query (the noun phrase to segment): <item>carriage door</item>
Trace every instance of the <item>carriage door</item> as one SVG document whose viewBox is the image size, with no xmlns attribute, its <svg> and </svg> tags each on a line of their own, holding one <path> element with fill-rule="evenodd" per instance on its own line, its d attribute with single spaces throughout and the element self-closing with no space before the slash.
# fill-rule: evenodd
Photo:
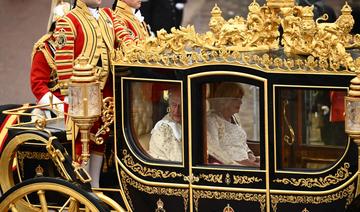
<svg viewBox="0 0 360 212">
<path fill-rule="evenodd" d="M 189 211 L 188 197 L 189 195 L 188 183 L 184 181 L 184 176 L 188 176 L 187 172 L 186 161 L 187 156 L 183 133 L 184 121 L 182 110 L 183 92 L 183 81 L 176 79 L 159 79 L 159 77 L 153 77 L 153 69 L 147 69 L 146 73 L 151 76 L 144 78 L 142 72 L 140 74 L 138 69 L 133 70 L 129 69 L 129 73 L 126 77 L 119 74 L 115 78 L 116 106 L 116 147 L 117 153 L 118 175 L 123 193 L 122 195 L 126 202 L 126 207 L 132 211 L 154 211 L 164 209 L 167 211 Z M 163 76 L 169 78 L 168 75 L 172 76 L 168 70 Z"/>
<path fill-rule="evenodd" d="M 268 166 L 267 161 L 268 154 L 265 150 L 267 146 L 266 125 L 267 110 L 265 106 L 267 101 L 266 79 L 249 74 L 230 71 L 212 71 L 188 76 L 189 114 L 189 166 L 189 175 L 187 179 L 190 185 L 191 200 L 190 205 L 194 211 L 267 211 L 267 195 L 266 191 Z"/>
<path fill-rule="evenodd" d="M 312 80 L 314 76 L 301 75 L 295 82 L 284 77 L 280 78 L 271 86 L 273 91 L 274 124 L 274 172 L 270 174 L 271 211 L 344 211 L 354 197 L 356 185 L 354 181 L 354 176 L 357 171 L 356 160 L 357 156 L 355 143 L 349 141 L 344 128 L 344 98 L 347 94 L 347 83 L 351 80 L 351 76 L 328 76 L 324 75 L 316 76 L 317 80 Z"/>
</svg>

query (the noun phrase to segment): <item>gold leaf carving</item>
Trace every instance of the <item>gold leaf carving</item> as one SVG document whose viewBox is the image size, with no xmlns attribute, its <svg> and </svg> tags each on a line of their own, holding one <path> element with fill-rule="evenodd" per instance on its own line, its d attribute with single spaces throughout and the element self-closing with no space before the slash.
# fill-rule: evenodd
<svg viewBox="0 0 360 212">
<path fill-rule="evenodd" d="M 95 135 L 95 143 L 98 144 L 98 145 L 103 143 L 104 142 L 104 138 L 101 136 L 104 135 L 110 132 L 110 127 L 113 123 L 114 119 L 114 102 L 113 97 L 105 97 L 107 98 L 103 99 L 102 105 L 101 118 L 103 124 L 100 129 L 99 129 Z"/>
<path fill-rule="evenodd" d="M 121 180 L 127 200 L 134 211 L 134 207 L 133 204 L 131 200 L 130 193 L 128 189 L 128 185 L 129 185 L 138 190 L 145 193 L 150 194 L 162 195 L 171 196 L 178 196 L 183 198 L 184 204 L 184 211 L 187 211 L 188 202 L 189 198 L 189 190 L 187 189 L 168 188 L 162 187 L 156 187 L 144 185 L 134 180 L 130 177 L 123 171 L 121 170 L 120 172 L 121 176 Z"/>
<path fill-rule="evenodd" d="M 273 211 L 276 212 L 277 210 L 277 204 L 281 203 L 302 204 L 318 204 L 331 203 L 338 200 L 346 198 L 346 203 L 345 207 L 346 207 L 350 204 L 354 197 L 355 193 L 355 186 L 353 182 L 352 184 L 343 190 L 340 191 L 336 193 L 323 196 L 309 196 L 303 195 L 299 196 L 291 195 L 270 195 L 272 207 Z"/>
<path fill-rule="evenodd" d="M 235 192 L 225 192 L 215 191 L 199 190 L 195 190 L 194 188 L 193 193 L 193 198 L 196 212 L 197 210 L 198 212 L 199 200 L 202 199 L 207 199 L 228 200 L 242 201 L 253 202 L 259 202 L 260 204 L 260 208 L 262 212 L 265 211 L 266 195 L 264 194 L 245 193 Z"/>
<path fill-rule="evenodd" d="M 322 23 L 314 20 L 313 7 L 303 6 L 294 6 L 283 8 L 277 8 L 267 4 L 261 6 L 255 1 L 248 6 L 249 11 L 246 18 L 236 17 L 225 20 L 219 7 L 215 5 L 211 12 L 209 23 L 210 31 L 202 34 L 197 33 L 194 26 L 181 27 L 177 29 L 172 27 L 170 34 L 164 30 L 157 31 L 157 37 L 150 37 L 138 42 L 134 45 L 113 51 L 111 57 L 114 64 L 124 65 L 145 64 L 149 66 L 156 66 L 183 67 L 204 64 L 212 62 L 231 64 L 245 64 L 256 67 L 263 67 L 267 70 L 290 71 L 307 71 L 314 72 L 330 70 L 337 70 L 341 67 L 345 68 L 345 72 L 354 73 L 356 66 L 354 59 L 347 50 L 349 48 L 360 47 L 360 35 L 353 36 L 349 34 L 354 24 L 354 20 L 351 14 L 351 8 L 346 2 L 339 17 L 334 23 Z M 279 48 L 280 33 L 278 29 L 281 24 L 283 31 L 281 42 L 284 46 L 283 50 Z M 274 56 L 281 52 L 290 58 Z M 298 57 L 289 55 L 302 55 L 308 58 Z M 260 58 L 254 56 L 255 50 Z M 297 58 L 293 62 L 291 58 Z M 323 20 L 328 17 L 324 16 Z"/>
<path fill-rule="evenodd" d="M 303 178 L 297 179 L 293 178 L 289 179 L 288 178 L 278 179 L 273 180 L 273 182 L 285 184 L 290 184 L 296 186 L 309 187 L 307 188 L 317 187 L 324 188 L 331 185 L 334 185 L 348 178 L 352 173 L 348 170 L 350 166 L 350 164 L 348 163 L 344 163 L 343 167 L 337 170 L 336 174 L 334 175 L 329 175 L 323 178 L 324 177 L 316 178 Z"/>
<path fill-rule="evenodd" d="M 18 151 L 16 155 L 22 175 L 23 178 L 24 176 L 24 159 L 29 159 L 44 160 L 48 160 L 52 159 L 51 155 L 47 152 L 36 152 L 22 151 Z"/>
<path fill-rule="evenodd" d="M 261 182 L 262 180 L 262 179 L 252 176 L 253 177 L 243 176 L 233 176 L 234 184 L 249 184 L 257 182 Z"/>
<path fill-rule="evenodd" d="M 221 174 L 201 174 L 200 173 L 199 178 L 209 182 L 218 183 L 223 183 L 223 175 Z"/>
<path fill-rule="evenodd" d="M 124 156 L 122 159 L 122 160 L 126 166 L 135 172 L 141 175 L 142 176 L 156 178 L 171 178 L 182 177 L 183 175 L 184 174 L 173 172 L 160 170 L 151 168 L 145 167 L 137 163 L 135 163 L 131 155 L 127 153 L 127 150 L 123 150 L 123 154 Z"/>
</svg>

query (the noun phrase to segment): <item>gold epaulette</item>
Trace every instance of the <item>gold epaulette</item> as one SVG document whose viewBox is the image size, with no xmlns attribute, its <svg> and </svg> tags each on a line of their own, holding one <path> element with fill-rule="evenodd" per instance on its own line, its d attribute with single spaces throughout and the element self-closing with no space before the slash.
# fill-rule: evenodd
<svg viewBox="0 0 360 212">
<path fill-rule="evenodd" d="M 54 58 L 51 54 L 45 47 L 45 42 L 50 39 L 50 38 L 52 35 L 52 33 L 47 33 L 38 40 L 34 45 L 31 58 L 31 61 L 33 61 L 33 58 L 35 54 L 37 51 L 41 51 L 43 54 L 46 60 L 49 65 L 49 66 L 52 70 L 56 70 L 55 61 L 54 63 Z M 50 40 L 49 43 L 51 42 Z"/>
<path fill-rule="evenodd" d="M 44 42 L 50 38 L 52 34 L 53 33 L 48 33 L 44 35 L 34 44 L 32 52 L 31 61 L 32 61 L 36 51 L 38 51 L 45 46 Z"/>
</svg>

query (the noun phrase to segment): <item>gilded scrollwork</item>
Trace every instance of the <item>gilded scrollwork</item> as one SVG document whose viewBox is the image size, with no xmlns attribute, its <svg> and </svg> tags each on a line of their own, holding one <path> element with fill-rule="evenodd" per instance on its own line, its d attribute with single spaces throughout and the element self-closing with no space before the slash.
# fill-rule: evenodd
<svg viewBox="0 0 360 212">
<path fill-rule="evenodd" d="M 161 59 L 157 60 L 150 60 L 144 64 L 148 66 L 153 66 L 155 67 L 159 65 L 167 67 L 171 67 L 175 66 L 179 67 L 190 66 L 196 64 L 209 64 L 216 63 L 224 61 L 230 65 L 240 65 L 252 67 L 256 68 L 260 68 L 265 71 L 269 71 L 292 72 L 315 72 L 319 73 L 319 71 L 327 72 L 328 73 L 332 71 L 338 71 L 340 67 L 340 63 L 333 61 L 330 63 L 322 58 L 318 59 L 313 57 L 311 55 L 304 59 L 294 59 L 275 57 L 271 56 L 268 54 L 264 53 L 260 59 L 258 55 L 247 55 L 241 52 L 231 52 L 227 58 L 218 59 L 212 56 L 216 54 L 209 52 L 211 53 L 203 53 L 193 52 L 188 55 L 186 60 L 174 60 L 173 56 L 165 55 L 161 55 Z M 115 60 L 114 62 L 120 65 L 126 65 L 143 64 L 141 58 L 138 58 L 131 63 L 127 63 L 126 61 Z M 343 73 L 354 73 L 354 71 L 350 70 L 342 70 Z"/>
<path fill-rule="evenodd" d="M 249 184 L 259 182 L 260 182 L 262 181 L 263 180 L 257 177 L 251 176 L 253 177 L 243 176 L 238 176 L 234 175 L 233 178 L 233 184 Z"/>
<path fill-rule="evenodd" d="M 320 20 L 328 18 L 326 16 L 314 21 L 313 7 L 303 6 L 288 6 L 295 5 L 293 1 L 285 7 L 273 7 L 268 4 L 261 6 L 254 0 L 248 7 L 249 11 L 247 17 L 234 17 L 227 20 L 223 19 L 221 10 L 216 4 L 212 9 L 209 24 L 210 31 L 202 34 L 196 32 L 194 26 L 181 27 L 178 29 L 172 28 L 170 34 L 163 30 L 157 31 L 157 37 L 150 37 L 128 48 L 116 50 L 112 53 L 112 59 L 115 64 L 125 65 L 144 64 L 150 66 L 160 66 L 180 67 L 204 64 L 210 64 L 214 62 L 223 62 L 236 65 L 247 65 L 264 68 L 268 70 L 289 71 L 323 71 L 330 70 L 335 71 L 344 66 L 346 72 L 354 72 L 356 66 L 352 57 L 347 48 L 360 47 L 360 35 L 349 35 L 354 23 L 350 7 L 346 2 L 339 17 L 334 23 L 320 23 Z M 292 60 L 271 55 L 279 49 L 279 38 L 284 46 L 284 53 L 289 54 L 307 56 Z M 255 51 L 268 52 L 259 56 L 250 53 Z M 278 29 L 281 24 L 283 31 L 283 36 L 281 37 Z"/>
<path fill-rule="evenodd" d="M 131 155 L 129 154 L 128 154 L 127 150 L 123 150 L 123 156 L 122 160 L 126 166 L 132 170 L 133 171 L 145 177 L 160 178 L 172 178 L 183 177 L 183 174 L 175 172 L 165 171 L 151 168 L 145 167 L 137 163 L 135 163 Z"/>
<path fill-rule="evenodd" d="M 23 178 L 24 176 L 24 159 L 29 159 L 44 160 L 48 160 L 52 159 L 51 155 L 49 153 L 45 152 L 36 152 L 22 151 L 18 151 L 16 155 L 18 162 L 22 175 Z"/>
<path fill-rule="evenodd" d="M 126 179 L 130 178 L 126 174 L 121 169 L 120 173 L 121 177 L 121 181 L 124 192 L 125 195 L 129 205 L 133 210 L 134 208 L 132 201 L 132 198 L 130 197 L 130 193 L 128 188 L 128 184 L 126 183 Z"/>
<path fill-rule="evenodd" d="M 347 207 L 351 202 L 354 198 L 355 192 L 355 186 L 353 182 L 352 184 L 343 190 L 336 192 L 336 193 L 323 196 L 318 196 L 298 195 L 300 196 L 294 195 L 270 195 L 272 207 L 273 211 L 276 212 L 277 210 L 277 205 L 280 203 L 301 204 L 321 204 L 332 203 L 332 202 L 346 198 L 346 202 L 345 207 Z"/>
<path fill-rule="evenodd" d="M 184 207 L 184 211 L 187 211 L 187 209 L 189 198 L 189 191 L 190 190 L 186 189 L 168 188 L 156 186 L 150 186 L 144 185 L 134 180 L 130 177 L 123 171 L 121 170 L 120 172 L 122 185 L 124 189 L 125 194 L 131 208 L 134 210 L 134 208 L 133 204 L 131 200 L 130 193 L 128 189 L 128 185 L 129 185 L 138 190 L 142 192 L 144 192 L 148 194 L 153 194 L 171 196 L 183 197 Z"/>
<path fill-rule="evenodd" d="M 331 185 L 334 185 L 345 180 L 346 179 L 352 174 L 349 170 L 350 165 L 349 163 L 345 163 L 342 167 L 338 169 L 335 175 L 329 175 L 325 177 L 315 178 L 303 178 L 297 179 L 293 178 L 289 179 L 288 178 L 276 179 L 272 182 L 285 184 L 290 184 L 294 186 L 308 187 L 309 188 L 315 187 L 324 188 Z"/>
<path fill-rule="evenodd" d="M 204 180 L 208 182 L 217 183 L 223 183 L 223 175 L 221 174 L 201 174 L 200 173 L 199 178 Z"/>
<path fill-rule="evenodd" d="M 185 182 L 188 182 L 192 184 L 192 183 L 197 182 L 199 181 L 199 177 L 198 177 L 193 174 L 192 174 L 188 176 L 184 176 L 183 178 Z"/>
<path fill-rule="evenodd" d="M 348 69 L 354 70 L 354 61 L 350 53 L 346 52 L 346 48 L 350 48 L 358 45 L 357 40 L 358 35 L 354 36 L 350 35 L 350 32 L 354 25 L 354 20 L 351 14 L 352 9 L 346 2 L 341 11 L 341 14 L 334 23 L 320 23 L 320 21 L 329 19 L 327 15 L 325 15 L 314 22 L 314 14 L 313 12 L 314 6 L 307 6 L 305 7 L 297 6 L 290 8 L 282 8 L 281 10 L 284 16 L 282 20 L 282 25 L 284 32 L 282 41 L 284 45 L 284 51 L 288 53 L 303 55 L 311 55 L 319 59 L 321 63 L 320 66 L 326 67 L 328 62 L 332 66 L 337 67 L 341 65 Z"/>
<path fill-rule="evenodd" d="M 102 144 L 104 141 L 103 137 L 100 136 L 110 132 L 110 126 L 113 124 L 114 120 L 114 102 L 113 97 L 108 97 L 104 99 L 103 98 L 102 106 L 101 119 L 103 124 L 100 128 L 95 135 L 95 140 L 94 140 L 96 144 Z"/>
<path fill-rule="evenodd" d="M 259 202 L 260 206 L 260 209 L 262 212 L 265 211 L 266 199 L 266 195 L 264 194 L 247 193 L 235 192 L 228 192 L 216 191 L 198 190 L 194 189 L 193 192 L 193 198 L 195 207 L 195 211 L 199 211 L 199 200 L 202 199 L 206 199 L 227 200 L 243 201 L 254 202 Z"/>
</svg>

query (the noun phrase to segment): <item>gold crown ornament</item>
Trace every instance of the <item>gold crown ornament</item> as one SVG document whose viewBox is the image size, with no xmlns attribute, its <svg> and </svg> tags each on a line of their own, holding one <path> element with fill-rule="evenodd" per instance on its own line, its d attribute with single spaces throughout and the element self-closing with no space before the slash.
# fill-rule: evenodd
<svg viewBox="0 0 360 212">
<path fill-rule="evenodd" d="M 346 2 L 348 1 L 345 1 L 345 5 L 342 7 L 341 11 L 343 15 L 351 15 L 352 9 L 348 3 Z"/>
<path fill-rule="evenodd" d="M 211 11 L 212 17 L 220 17 L 222 13 L 221 9 L 216 5 L 218 4 L 215 4 L 215 5 Z"/>
<path fill-rule="evenodd" d="M 249 12 L 254 13 L 259 13 L 261 9 L 261 6 L 255 1 L 257 0 L 255 0 L 248 6 Z"/>
</svg>

